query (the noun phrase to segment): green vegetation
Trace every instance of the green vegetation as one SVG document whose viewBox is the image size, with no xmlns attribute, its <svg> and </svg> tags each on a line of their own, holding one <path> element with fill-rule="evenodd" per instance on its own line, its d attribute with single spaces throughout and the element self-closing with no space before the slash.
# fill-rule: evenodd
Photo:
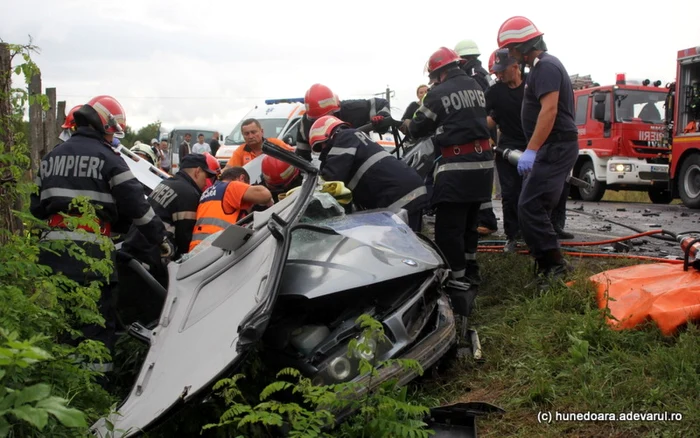
<svg viewBox="0 0 700 438">
<path fill-rule="evenodd" d="M 489 254 L 478 257 L 484 272 L 485 282 L 476 304 L 471 325 L 479 331 L 485 362 L 464 361 L 454 364 L 437 379 L 424 383 L 415 390 L 415 395 L 429 405 L 453 403 L 459 401 L 487 401 L 502 407 L 508 412 L 504 415 L 488 417 L 479 421 L 480 436 L 626 436 L 694 436 L 700 423 L 700 406 L 697 402 L 700 386 L 700 329 L 691 325 L 674 337 L 665 338 L 653 324 L 633 331 L 613 331 L 604 321 L 605 310 L 597 308 L 594 291 L 586 279 L 594 273 L 631 263 L 623 261 L 587 261 L 579 263 L 575 275 L 576 282 L 570 289 L 562 285 L 542 294 L 525 288 L 523 279 L 532 276 L 532 263 L 527 257 L 509 254 Z M 683 414 L 683 421 L 553 421 L 549 424 L 538 423 L 538 412 L 583 413 L 650 413 L 677 412 Z"/>
</svg>

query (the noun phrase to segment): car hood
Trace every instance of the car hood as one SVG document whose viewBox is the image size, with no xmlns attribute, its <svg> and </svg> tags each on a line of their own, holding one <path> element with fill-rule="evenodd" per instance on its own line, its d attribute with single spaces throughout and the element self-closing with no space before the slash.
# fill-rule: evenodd
<svg viewBox="0 0 700 438">
<path fill-rule="evenodd" d="M 280 295 L 298 295 L 311 299 L 338 292 L 435 269 L 443 265 L 440 256 L 430 244 L 420 238 L 396 215 L 388 211 L 369 211 L 315 222 L 313 227 L 297 229 L 292 234 L 292 240 L 281 284 Z"/>
</svg>

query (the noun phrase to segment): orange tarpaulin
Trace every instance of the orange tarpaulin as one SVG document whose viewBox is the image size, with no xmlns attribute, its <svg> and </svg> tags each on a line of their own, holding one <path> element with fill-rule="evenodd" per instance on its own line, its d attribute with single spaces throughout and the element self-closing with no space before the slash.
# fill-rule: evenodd
<svg viewBox="0 0 700 438">
<path fill-rule="evenodd" d="M 685 273 L 682 265 L 661 263 L 639 265 L 606 271 L 589 277 L 597 286 L 597 300 L 600 308 L 610 307 L 611 315 L 618 320 L 608 319 L 609 324 L 616 329 L 629 329 L 649 319 L 655 321 L 665 335 L 671 335 L 678 328 L 690 320 L 700 320 L 700 271 L 691 268 Z"/>
</svg>

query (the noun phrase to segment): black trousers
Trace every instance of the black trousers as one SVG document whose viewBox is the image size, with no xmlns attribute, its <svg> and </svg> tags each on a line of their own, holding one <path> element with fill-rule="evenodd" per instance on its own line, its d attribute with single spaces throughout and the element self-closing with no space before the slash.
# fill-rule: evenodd
<svg viewBox="0 0 700 438">
<path fill-rule="evenodd" d="M 545 251 L 559 249 L 559 243 L 551 219 L 551 213 L 560 200 L 567 176 L 573 167 L 578 156 L 578 141 L 565 141 L 544 144 L 538 151 L 531 172 L 524 179 L 521 193 L 518 204 L 518 216 L 520 228 L 524 239 L 535 259 L 541 259 Z"/>
<path fill-rule="evenodd" d="M 476 256 L 478 241 L 478 234 L 477 230 L 480 202 L 472 203 L 438 203 L 436 207 L 435 220 L 435 242 L 444 254 L 455 278 L 463 277 L 467 268 L 476 268 Z"/>
<path fill-rule="evenodd" d="M 518 174 L 516 165 L 515 167 L 507 161 L 497 157 L 495 162 L 501 186 L 503 217 L 503 226 L 507 239 L 511 240 L 516 238 L 521 230 L 518 221 L 518 202 L 522 189 L 523 178 Z"/>
<path fill-rule="evenodd" d="M 562 192 L 560 196 L 559 201 L 556 206 L 553 210 L 551 216 L 551 220 L 555 230 L 562 230 L 565 228 L 566 220 L 566 206 L 569 194 L 570 188 L 570 184 L 565 182 Z"/>
</svg>

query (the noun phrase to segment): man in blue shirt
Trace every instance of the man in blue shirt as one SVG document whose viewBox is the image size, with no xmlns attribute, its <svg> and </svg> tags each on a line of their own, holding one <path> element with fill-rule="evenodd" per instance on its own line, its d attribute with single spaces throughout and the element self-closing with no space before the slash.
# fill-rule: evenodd
<svg viewBox="0 0 700 438">
<path fill-rule="evenodd" d="M 521 114 L 523 130 L 527 139 L 527 146 L 518 164 L 518 172 L 525 177 L 518 205 L 518 218 L 522 234 L 537 264 L 538 284 L 546 288 L 548 278 L 560 278 L 566 275 L 570 269 L 562 256 L 557 236 L 550 219 L 552 211 L 558 202 L 568 175 L 573 167 L 578 155 L 577 127 L 574 122 L 574 109 L 573 88 L 566 70 L 559 60 L 548 53 L 542 34 L 528 18 L 517 16 L 504 21 L 498 33 L 499 48 L 508 48 L 510 56 L 528 65 L 530 69 L 525 85 Z"/>
</svg>

